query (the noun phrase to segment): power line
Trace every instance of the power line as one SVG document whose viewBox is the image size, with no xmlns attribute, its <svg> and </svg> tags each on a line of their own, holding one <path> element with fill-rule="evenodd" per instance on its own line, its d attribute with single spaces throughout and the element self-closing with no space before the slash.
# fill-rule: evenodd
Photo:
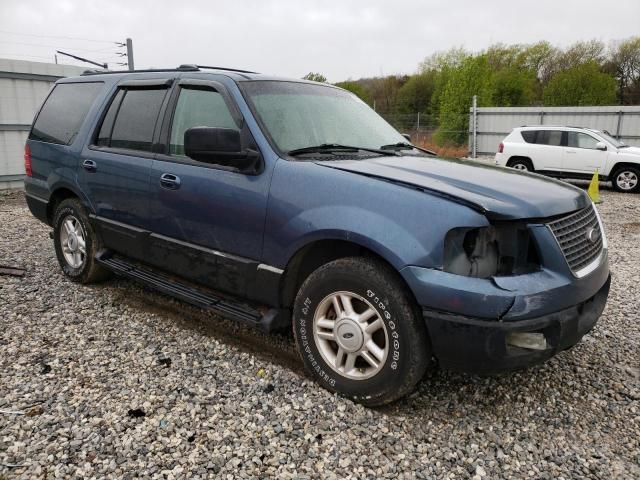
<svg viewBox="0 0 640 480">
<path fill-rule="evenodd" d="M 0 33 L 12 35 L 24 36 L 44 38 L 52 38 L 72 40 L 87 41 L 93 42 L 108 43 L 117 43 L 117 42 L 105 40 L 90 39 L 78 37 L 59 36 L 47 35 L 28 34 L 19 32 L 15 32 L 0 30 Z"/>
<path fill-rule="evenodd" d="M 39 44 L 34 43 L 18 42 L 0 40 L 0 44 L 8 44 L 15 45 L 30 46 L 44 48 L 49 48 L 53 49 L 58 48 L 73 48 L 74 50 L 86 52 L 91 53 L 108 53 L 114 47 L 107 47 L 99 49 L 86 49 L 74 47 L 68 47 L 64 46 L 60 47 L 55 45 Z M 112 43 L 117 44 L 117 41 Z"/>
</svg>

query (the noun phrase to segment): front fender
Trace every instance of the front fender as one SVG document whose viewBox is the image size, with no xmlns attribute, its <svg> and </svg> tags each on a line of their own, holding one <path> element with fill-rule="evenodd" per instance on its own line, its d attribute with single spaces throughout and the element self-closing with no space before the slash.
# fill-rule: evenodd
<svg viewBox="0 0 640 480">
<path fill-rule="evenodd" d="M 275 168 L 270 193 L 262 261 L 282 269 L 300 248 L 319 240 L 344 240 L 368 248 L 382 257 L 398 270 L 409 264 L 439 269 L 442 265 L 443 241 L 447 231 L 458 226 L 477 227 L 489 225 L 485 217 L 469 207 L 416 189 L 336 169 L 328 168 L 311 163 L 279 160 Z"/>
</svg>

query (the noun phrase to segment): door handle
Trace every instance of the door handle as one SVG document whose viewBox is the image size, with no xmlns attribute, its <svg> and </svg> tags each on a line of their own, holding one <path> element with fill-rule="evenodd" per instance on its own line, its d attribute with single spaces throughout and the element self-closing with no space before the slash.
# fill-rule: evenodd
<svg viewBox="0 0 640 480">
<path fill-rule="evenodd" d="M 85 170 L 89 172 L 95 172 L 97 169 L 97 165 L 95 161 L 86 159 L 88 160 L 83 161 L 82 165 Z"/>
<path fill-rule="evenodd" d="M 576 152 L 577 151 L 567 150 L 566 153 L 571 154 L 575 154 Z"/>
<path fill-rule="evenodd" d="M 181 182 L 179 177 L 173 174 L 165 173 L 160 176 L 160 184 L 162 188 L 173 190 L 177 190 L 180 186 Z"/>
</svg>

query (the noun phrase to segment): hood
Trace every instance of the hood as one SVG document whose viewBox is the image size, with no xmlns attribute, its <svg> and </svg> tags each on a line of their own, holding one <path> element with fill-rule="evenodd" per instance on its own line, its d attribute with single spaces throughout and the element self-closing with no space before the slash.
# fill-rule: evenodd
<svg viewBox="0 0 640 480">
<path fill-rule="evenodd" d="M 359 160 L 333 161 L 320 161 L 315 163 L 320 165 L 422 189 L 431 193 L 446 197 L 480 211 L 490 219 L 500 220 L 549 217 L 570 212 L 586 207 L 590 202 L 588 196 L 581 190 L 573 186 L 547 177 L 506 168 L 486 165 L 471 161 L 451 160 L 429 157 L 406 156 L 400 157 L 393 156 Z"/>
<path fill-rule="evenodd" d="M 618 153 L 623 154 L 627 154 L 636 155 L 640 156 L 640 147 L 633 146 L 629 146 L 624 148 L 618 149 Z"/>
</svg>

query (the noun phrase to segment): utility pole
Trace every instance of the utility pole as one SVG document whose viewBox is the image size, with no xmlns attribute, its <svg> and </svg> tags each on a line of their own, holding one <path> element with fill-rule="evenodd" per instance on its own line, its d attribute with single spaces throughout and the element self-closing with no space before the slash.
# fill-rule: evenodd
<svg viewBox="0 0 640 480">
<path fill-rule="evenodd" d="M 132 39 L 127 37 L 126 42 L 127 56 L 127 60 L 128 70 L 133 71 L 134 69 L 134 63 L 133 50 Z"/>
</svg>

